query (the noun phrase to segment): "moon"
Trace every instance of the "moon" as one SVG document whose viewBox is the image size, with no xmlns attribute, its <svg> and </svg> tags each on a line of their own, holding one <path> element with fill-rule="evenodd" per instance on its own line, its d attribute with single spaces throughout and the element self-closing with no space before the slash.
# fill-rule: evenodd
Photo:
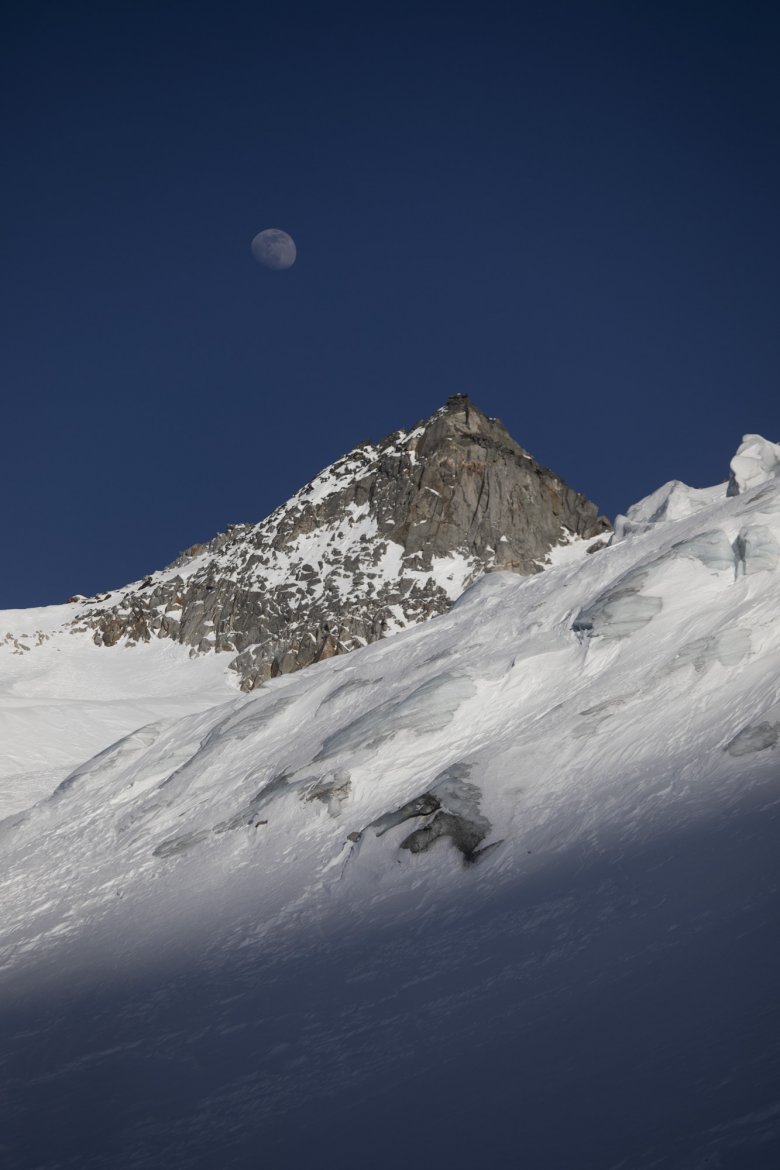
<svg viewBox="0 0 780 1170">
<path fill-rule="evenodd" d="M 251 250 L 256 260 L 266 268 L 274 270 L 282 270 L 290 268 L 295 263 L 297 252 L 295 242 L 289 234 L 279 228 L 268 228 L 257 234 L 253 239 L 251 245 Z"/>
</svg>

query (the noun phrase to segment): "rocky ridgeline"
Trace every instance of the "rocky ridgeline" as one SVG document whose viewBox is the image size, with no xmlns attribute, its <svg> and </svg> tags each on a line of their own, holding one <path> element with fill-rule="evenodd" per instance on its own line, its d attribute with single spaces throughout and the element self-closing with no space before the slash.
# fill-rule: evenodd
<svg viewBox="0 0 780 1170">
<path fill-rule="evenodd" d="M 325 470 L 260 524 L 235 525 L 206 544 L 189 549 L 168 568 L 118 592 L 98 597 L 78 621 L 93 629 L 95 642 L 105 646 L 166 636 L 192 647 L 194 652 L 230 652 L 245 691 L 272 677 L 356 648 L 447 610 L 468 584 L 484 572 L 500 569 L 531 575 L 542 568 L 551 549 L 576 537 L 590 539 L 610 529 L 594 505 L 529 456 L 510 436 L 499 421 L 483 414 L 464 396 L 458 396 L 409 432 L 397 431 L 376 445 L 364 442 Z"/>
</svg>

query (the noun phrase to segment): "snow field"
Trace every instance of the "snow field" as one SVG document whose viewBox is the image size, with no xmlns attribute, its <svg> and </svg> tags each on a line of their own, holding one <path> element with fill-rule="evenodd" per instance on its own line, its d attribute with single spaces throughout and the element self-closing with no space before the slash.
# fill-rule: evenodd
<svg viewBox="0 0 780 1170">
<path fill-rule="evenodd" d="M 315 1164 L 324 1152 L 343 1166 L 397 1166 L 498 1164 L 558 1165 L 597 1170 L 768 1166 L 780 1148 L 780 1117 L 773 1104 L 778 1072 L 776 898 L 780 757 L 775 727 L 780 725 L 780 486 L 770 458 L 763 479 L 737 465 L 743 491 L 663 489 L 628 513 L 633 522 L 610 547 L 527 579 L 496 572 L 481 579 L 441 618 L 239 697 L 216 688 L 210 703 L 185 715 L 169 711 L 75 769 L 52 797 L 0 824 L 6 875 L 3 893 L 0 1014 L 13 1023 L 3 1057 L 19 1117 L 6 1136 L 32 1165 L 145 1167 L 255 1165 L 259 1148 L 275 1167 Z M 55 1159 L 44 1135 L 25 1137 L 23 1120 L 47 1105 L 69 1124 Z M 106 1098 L 101 1081 L 133 1084 L 131 1099 Z M 438 824 L 449 829 L 416 851 L 409 838 Z M 457 834 L 475 826 L 484 836 L 463 851 Z"/>
</svg>

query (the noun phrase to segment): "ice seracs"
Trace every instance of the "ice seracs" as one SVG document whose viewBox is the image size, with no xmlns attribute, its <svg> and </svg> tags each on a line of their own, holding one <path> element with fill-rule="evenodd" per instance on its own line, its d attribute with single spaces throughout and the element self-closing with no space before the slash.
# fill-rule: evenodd
<svg viewBox="0 0 780 1170">
<path fill-rule="evenodd" d="M 706 488 L 694 488 L 674 479 L 630 507 L 626 514 L 616 516 L 613 541 L 621 540 L 625 535 L 647 531 L 653 524 L 686 518 L 708 507 L 723 495 L 722 485 Z M 780 446 L 757 435 L 745 435 L 736 453 L 730 462 L 730 474 L 726 491 L 730 497 L 752 489 L 780 475 Z"/>
<path fill-rule="evenodd" d="M 745 436 L 730 464 L 730 476 L 728 488 L 728 495 L 735 495 L 747 491 L 780 475 L 780 444 L 773 443 L 758 435 L 751 434 Z"/>
<path fill-rule="evenodd" d="M 615 520 L 613 540 L 617 541 L 629 534 L 647 531 L 652 525 L 664 522 L 684 519 L 707 507 L 724 494 L 720 485 L 710 488 L 699 489 L 693 488 L 675 479 L 663 485 L 651 494 L 630 507 L 625 515 L 618 515 Z"/>
</svg>

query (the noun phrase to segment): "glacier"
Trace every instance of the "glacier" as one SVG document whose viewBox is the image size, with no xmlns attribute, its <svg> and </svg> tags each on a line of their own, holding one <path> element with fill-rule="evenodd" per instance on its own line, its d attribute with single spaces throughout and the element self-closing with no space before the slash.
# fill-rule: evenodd
<svg viewBox="0 0 780 1170">
<path fill-rule="evenodd" d="M 247 695 L 230 690 L 207 659 L 159 658 L 172 671 L 195 671 L 190 693 L 152 713 L 125 679 L 126 719 L 110 747 L 50 773 L 43 798 L 0 822 L 4 868 L 0 938 L 0 1053 L 6 1102 L 0 1148 L 5 1164 L 16 1168 L 287 1167 L 470 1167 L 477 1164 L 612 1170 L 766 1168 L 780 1159 L 780 949 L 777 938 L 780 825 L 780 485 L 771 444 L 747 435 L 729 482 L 710 489 L 662 489 L 630 511 L 608 546 L 526 577 L 487 572 L 442 615 L 355 652 L 276 678 Z M 41 646 L 65 679 L 69 649 Z M 73 639 L 74 671 L 87 652 Z"/>
</svg>

